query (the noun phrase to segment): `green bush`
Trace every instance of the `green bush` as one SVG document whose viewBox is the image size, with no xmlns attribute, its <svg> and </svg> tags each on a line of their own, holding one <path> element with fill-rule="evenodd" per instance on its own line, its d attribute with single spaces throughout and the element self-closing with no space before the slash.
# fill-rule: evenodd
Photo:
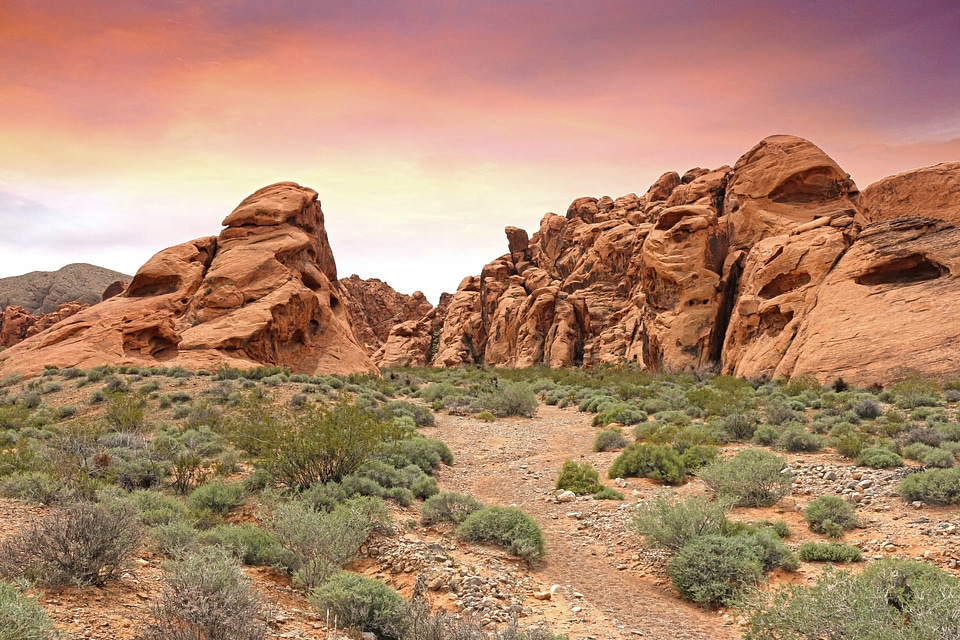
<svg viewBox="0 0 960 640">
<path fill-rule="evenodd" d="M 861 452 L 856 459 L 856 464 L 860 466 L 865 466 L 880 469 L 884 469 L 900 467 L 904 466 L 903 458 L 894 452 L 880 447 L 868 447 Z"/>
<path fill-rule="evenodd" d="M 197 511 L 208 510 L 223 517 L 233 508 L 241 504 L 245 493 L 243 486 L 239 484 L 229 484 L 216 481 L 201 485 L 191 492 L 188 498 L 188 503 L 191 508 Z"/>
<path fill-rule="evenodd" d="M 746 412 L 737 412 L 726 415 L 723 422 L 723 429 L 729 439 L 733 441 L 747 441 L 754 437 L 759 425 L 759 415 L 751 411 Z"/>
<path fill-rule="evenodd" d="M 54 585 L 75 584 L 100 586 L 110 579 L 118 576 L 132 559 L 142 539 L 142 531 L 135 508 L 128 503 L 119 502 L 111 505 L 83 502 L 76 502 L 56 509 L 0 543 L 0 575 L 7 577 L 21 577 L 44 584 Z"/>
<path fill-rule="evenodd" d="M 566 460 L 563 465 L 556 482 L 555 488 L 559 490 L 567 490 L 580 495 L 584 495 L 594 493 L 600 489 L 600 485 L 598 481 L 598 473 L 589 462 L 578 464 L 571 460 Z"/>
<path fill-rule="evenodd" d="M 759 594 L 750 604 L 745 640 L 814 640 L 824 638 L 834 639 L 895 640 L 915 639 L 944 640 L 960 637 L 960 582 L 945 572 L 916 561 L 879 560 L 857 575 L 849 571 L 828 571 L 812 586 L 786 585 L 767 595 Z"/>
<path fill-rule="evenodd" d="M 249 522 L 238 525 L 225 524 L 217 526 L 200 534 L 198 540 L 202 544 L 219 546 L 227 550 L 233 555 L 239 558 L 244 564 L 254 566 L 277 566 L 287 564 L 291 561 L 288 554 L 266 531 L 254 524 Z"/>
<path fill-rule="evenodd" d="M 593 452 L 602 452 L 615 450 L 624 448 L 628 443 L 627 439 L 623 436 L 619 429 L 605 429 L 596 434 L 593 446 Z"/>
<path fill-rule="evenodd" d="M 150 526 L 160 525 L 183 520 L 187 514 L 186 508 L 180 500 L 157 491 L 145 490 L 135 490 L 128 495 L 128 499 L 136 506 L 143 524 Z"/>
<path fill-rule="evenodd" d="M 817 435 L 810 432 L 800 426 L 794 426 L 787 428 L 780 436 L 779 443 L 785 450 L 792 452 L 811 452 L 818 451 L 821 447 L 821 438 Z"/>
<path fill-rule="evenodd" d="M 491 412 L 484 410 L 477 414 L 476 417 L 478 419 L 485 422 L 494 422 L 497 418 Z"/>
<path fill-rule="evenodd" d="M 293 488 L 304 489 L 315 483 L 341 479 L 359 469 L 382 445 L 392 433 L 392 425 L 377 420 L 372 413 L 354 404 L 341 403 L 332 408 L 307 406 L 294 419 L 282 420 L 276 431 L 264 435 L 271 444 L 265 453 L 267 467 L 278 481 Z"/>
<path fill-rule="evenodd" d="M 617 423 L 625 425 L 634 425 L 646 421 L 648 417 L 645 411 L 629 404 L 616 404 L 616 405 L 606 408 L 593 417 L 592 426 L 606 426 L 613 423 Z"/>
<path fill-rule="evenodd" d="M 774 505 L 784 496 L 789 494 L 792 487 L 792 474 L 784 471 L 787 462 L 781 457 L 760 449 L 747 449 L 740 452 L 733 459 L 719 460 L 700 469 L 698 475 L 719 498 L 728 499 L 738 506 L 755 507 L 765 507 Z"/>
<path fill-rule="evenodd" d="M 633 513 L 631 527 L 636 533 L 643 536 L 649 546 L 666 548 L 675 551 L 694 538 L 705 535 L 720 534 L 730 505 L 723 501 L 712 501 L 704 496 L 694 496 L 681 501 L 671 499 L 662 493 L 643 501 Z"/>
<path fill-rule="evenodd" d="M 329 512 L 317 512 L 301 501 L 293 501 L 277 504 L 264 525 L 280 545 L 290 553 L 290 564 L 285 567 L 292 573 L 295 583 L 308 588 L 318 586 L 338 569 L 353 558 L 374 528 L 389 523 L 389 513 L 380 499 L 366 497 L 352 499 L 336 506 Z"/>
<path fill-rule="evenodd" d="M 136 432 L 142 430 L 145 426 L 145 416 L 146 400 L 141 396 L 118 393 L 111 393 L 105 410 L 102 417 L 113 430 L 127 432 Z"/>
<path fill-rule="evenodd" d="M 17 472 L 4 477 L 0 481 L 0 496 L 12 498 L 18 498 L 44 504 L 50 504 L 58 501 L 63 498 L 67 490 L 63 482 L 58 478 L 46 473 L 36 472 Z"/>
<path fill-rule="evenodd" d="M 336 618 L 339 624 L 375 634 L 379 637 L 400 638 L 409 610 L 408 605 L 398 593 L 376 579 L 344 571 L 337 571 L 325 582 L 311 591 L 309 599 L 325 618 L 328 611 L 330 618 Z"/>
<path fill-rule="evenodd" d="M 530 385 L 522 382 L 514 382 L 500 379 L 497 384 L 497 390 L 483 395 L 479 400 L 480 406 L 498 417 L 518 416 L 527 417 L 534 417 L 537 409 L 537 398 Z"/>
<path fill-rule="evenodd" d="M 801 560 L 805 562 L 822 562 L 841 563 L 860 562 L 862 559 L 862 554 L 859 548 L 854 546 L 835 542 L 828 543 L 806 542 L 799 547 L 798 553 Z"/>
<path fill-rule="evenodd" d="M 763 575 L 763 568 L 755 546 L 742 537 L 728 537 L 720 535 L 706 535 L 693 538 L 683 546 L 669 562 L 668 571 L 671 582 L 683 598 L 700 605 L 710 607 L 729 606 L 737 603 L 748 590 L 759 582 Z"/>
<path fill-rule="evenodd" d="M 59 636 L 53 629 L 52 621 L 41 604 L 33 597 L 26 594 L 23 585 L 0 582 L 0 640 L 53 640 Z"/>
<path fill-rule="evenodd" d="M 538 524 L 528 515 L 518 508 L 510 507 L 488 506 L 471 513 L 457 529 L 456 535 L 465 541 L 494 543 L 506 548 L 513 555 L 529 561 L 536 561 L 543 557 L 545 550 L 545 544 L 542 532 Z"/>
<path fill-rule="evenodd" d="M 686 478 L 686 470 L 681 455 L 672 445 L 639 443 L 634 442 L 628 445 L 619 456 L 615 459 L 608 472 L 609 478 L 642 477 L 648 477 L 662 483 L 675 485 L 682 484 Z"/>
<path fill-rule="evenodd" d="M 624 500 L 624 495 L 620 492 L 610 487 L 605 486 L 601 486 L 601 488 L 592 495 L 595 500 Z"/>
<path fill-rule="evenodd" d="M 935 505 L 943 505 L 960 504 L 960 467 L 954 467 L 949 469 L 932 469 L 917 473 L 910 474 L 899 483 L 897 490 L 898 494 L 908 502 L 919 501 Z"/>
<path fill-rule="evenodd" d="M 262 640 L 267 634 L 263 602 L 235 560 L 222 550 L 207 546 L 170 564 L 167 570 L 167 585 L 158 603 L 151 610 L 151 620 L 141 634 L 140 640 L 211 640 L 215 639 Z"/>
<path fill-rule="evenodd" d="M 472 513 L 482 508 L 483 504 L 474 497 L 454 492 L 442 492 L 428 498 L 421 507 L 421 521 L 425 526 L 445 521 L 460 524 Z"/>
<path fill-rule="evenodd" d="M 779 568 L 789 571 L 794 571 L 799 568 L 799 561 L 793 552 L 781 539 L 775 530 L 771 528 L 759 528 L 746 534 L 745 537 L 753 547 L 764 571 L 769 572 Z"/>
<path fill-rule="evenodd" d="M 803 511 L 804 518 L 808 523 L 811 530 L 834 538 L 840 537 L 844 531 L 857 527 L 859 522 L 854 506 L 837 496 L 820 496 L 808 504 Z"/>
</svg>

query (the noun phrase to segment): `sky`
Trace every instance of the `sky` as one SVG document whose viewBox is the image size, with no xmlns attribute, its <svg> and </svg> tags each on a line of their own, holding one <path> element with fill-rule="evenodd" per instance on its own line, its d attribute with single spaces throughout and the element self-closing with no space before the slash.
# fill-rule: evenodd
<svg viewBox="0 0 960 640">
<path fill-rule="evenodd" d="M 248 194 L 276 181 L 291 180 L 318 190 L 340 277 L 380 278 L 405 294 L 421 289 L 432 302 L 507 250 L 503 227 L 518 226 L 533 232 L 546 211 L 562 214 L 577 196 L 641 194 L 665 171 L 731 164 L 767 135 L 786 133 L 808 138 L 835 159 L 861 187 L 904 170 L 960 159 L 960 4 L 954 0 L 493 0 L 271 0 L 0 0 L 0 278 L 85 261 L 132 275 L 155 251 L 221 231 L 220 221 Z"/>
</svg>

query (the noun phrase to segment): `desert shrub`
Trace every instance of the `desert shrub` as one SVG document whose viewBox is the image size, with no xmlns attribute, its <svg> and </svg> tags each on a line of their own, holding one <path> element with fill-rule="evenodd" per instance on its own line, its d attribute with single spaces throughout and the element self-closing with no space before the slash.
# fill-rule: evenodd
<svg viewBox="0 0 960 640">
<path fill-rule="evenodd" d="M 685 470 L 690 473 L 694 472 L 704 466 L 717 460 L 719 456 L 719 451 L 717 447 L 710 445 L 693 445 L 684 449 L 681 456 L 681 461 Z"/>
<path fill-rule="evenodd" d="M 839 454 L 849 458 L 856 458 L 860 453 L 867 446 L 869 438 L 866 434 L 862 432 L 848 422 L 842 421 L 835 424 L 829 431 L 829 443 Z"/>
<path fill-rule="evenodd" d="M 938 447 L 928 447 L 919 458 L 925 467 L 930 468 L 949 468 L 954 466 L 956 462 L 955 456 L 951 451 Z"/>
<path fill-rule="evenodd" d="M 579 495 L 591 494 L 599 490 L 598 473 L 589 462 L 578 464 L 571 460 L 566 460 L 563 465 L 556 482 L 555 488 L 570 491 Z"/>
<path fill-rule="evenodd" d="M 0 480 L 0 496 L 11 498 L 18 498 L 44 504 L 50 504 L 58 501 L 64 497 L 67 492 L 67 488 L 62 480 L 49 474 L 40 472 L 21 472 L 8 475 Z"/>
<path fill-rule="evenodd" d="M 522 382 L 513 382 L 502 379 L 498 381 L 496 391 L 484 394 L 479 399 L 479 405 L 499 417 L 517 416 L 532 417 L 536 414 L 537 404 L 536 396 L 530 385 Z"/>
<path fill-rule="evenodd" d="M 751 603 L 745 637 L 749 640 L 805 640 L 851 638 L 870 640 L 897 640 L 906 639 L 943 640 L 960 637 L 960 582 L 945 572 L 916 561 L 879 560 L 857 575 L 849 571 L 828 571 L 812 586 L 785 586 L 768 595 L 759 594 Z"/>
<path fill-rule="evenodd" d="M 671 582 L 683 598 L 700 605 L 710 607 L 729 606 L 739 601 L 749 588 L 757 584 L 763 576 L 763 569 L 755 547 L 747 540 L 741 537 L 729 537 L 718 535 L 704 535 L 692 539 L 679 549 L 667 566 Z"/>
<path fill-rule="evenodd" d="M 518 508 L 511 507 L 489 506 L 473 512 L 461 523 L 456 532 L 457 536 L 465 541 L 495 543 L 505 548 L 513 555 L 529 561 L 536 561 L 543 557 L 545 550 L 544 537 L 538 524 L 528 515 Z"/>
<path fill-rule="evenodd" d="M 799 568 L 799 561 L 791 549 L 786 545 L 772 528 L 758 528 L 747 533 L 744 537 L 752 545 L 764 571 L 769 572 L 779 568 L 789 571 L 794 571 Z"/>
<path fill-rule="evenodd" d="M 425 525 L 429 525 L 444 521 L 460 524 L 472 513 L 482 508 L 483 504 L 474 497 L 454 492 L 442 492 L 428 498 L 421 507 L 421 522 Z"/>
<path fill-rule="evenodd" d="M 21 392 L 16 399 L 16 404 L 28 410 L 37 408 L 41 402 L 41 393 L 34 389 L 29 389 Z"/>
<path fill-rule="evenodd" d="M 803 511 L 804 518 L 808 523 L 811 530 L 837 539 L 844 531 L 852 529 L 858 526 L 859 521 L 856 515 L 855 507 L 838 496 L 820 496 L 808 504 Z"/>
<path fill-rule="evenodd" d="M 442 400 L 446 397 L 450 396 L 454 396 L 460 393 L 460 389 L 448 382 L 439 382 L 420 389 L 415 395 L 426 402 L 431 403 Z"/>
<path fill-rule="evenodd" d="M 802 415 L 795 412 L 787 403 L 773 401 L 766 408 L 766 423 L 778 426 L 790 423 L 802 422 Z"/>
<path fill-rule="evenodd" d="M 383 418 L 388 418 L 404 416 L 410 416 L 418 427 L 435 426 L 435 415 L 426 407 L 408 402 L 399 400 L 395 400 L 389 402 L 382 407 L 381 411 L 385 414 Z"/>
<path fill-rule="evenodd" d="M 904 435 L 904 442 L 907 444 L 921 443 L 933 447 L 939 446 L 944 439 L 942 434 L 935 428 L 927 426 L 919 426 L 911 429 Z"/>
<path fill-rule="evenodd" d="M 166 464 L 160 461 L 137 457 L 129 460 L 123 460 L 117 463 L 114 470 L 116 484 L 121 487 L 130 491 L 158 487 L 166 476 L 169 470 Z"/>
<path fill-rule="evenodd" d="M 725 416 L 723 422 L 723 429 L 729 439 L 733 441 L 747 441 L 754 437 L 759 424 L 759 415 L 751 411 L 731 413 Z"/>
<path fill-rule="evenodd" d="M 592 421 L 593 426 L 605 426 L 612 423 L 618 423 L 626 425 L 631 425 L 643 422 L 647 420 L 647 414 L 643 410 L 628 404 L 617 404 L 612 407 L 607 408 L 595 415 Z"/>
<path fill-rule="evenodd" d="M 894 452 L 881 447 L 868 447 L 862 451 L 856 459 L 856 464 L 860 466 L 865 466 L 880 469 L 894 468 L 903 466 L 904 462 L 902 457 Z"/>
<path fill-rule="evenodd" d="M 86 502 L 77 502 L 56 509 L 51 513 L 28 525 L 19 533 L 0 544 L 0 575 L 7 577 L 21 577 L 44 584 L 90 584 L 98 586 L 119 575 L 138 549 L 142 536 L 142 531 L 135 508 L 127 503 L 119 502 L 109 505 Z"/>
<path fill-rule="evenodd" d="M 412 464 L 421 468 L 424 473 L 430 474 L 437 470 L 441 464 L 452 465 L 454 461 L 452 453 L 447 445 L 439 440 L 414 435 L 390 442 L 382 448 L 381 455 L 395 466 L 401 468 Z"/>
<path fill-rule="evenodd" d="M 822 562 L 841 563 L 860 562 L 862 559 L 862 554 L 859 548 L 854 546 L 836 542 L 827 543 L 807 542 L 800 545 L 798 552 L 800 559 L 805 562 Z"/>
<path fill-rule="evenodd" d="M 309 505 L 299 501 L 292 501 L 279 504 L 273 510 L 265 524 L 268 530 L 283 548 L 290 553 L 287 569 L 292 573 L 295 583 L 308 588 L 318 586 L 338 569 L 353 558 L 374 527 L 389 524 L 389 514 L 381 501 L 375 498 L 355 498 L 338 505 L 329 512 L 314 511 Z"/>
<path fill-rule="evenodd" d="M 592 494 L 595 500 L 624 500 L 624 495 L 620 492 L 610 487 L 605 486 L 601 486 L 599 490 Z"/>
<path fill-rule="evenodd" d="M 811 433 L 802 427 L 798 426 L 788 427 L 780 436 L 779 443 L 786 451 L 795 452 L 811 452 L 818 451 L 821 447 L 821 439 L 818 435 Z"/>
<path fill-rule="evenodd" d="M 675 485 L 684 483 L 686 476 L 686 472 L 681 455 L 672 445 L 660 444 L 630 443 L 614 461 L 607 474 L 612 478 L 622 477 L 648 477 L 662 483 Z"/>
<path fill-rule="evenodd" d="M 491 412 L 484 410 L 477 414 L 476 417 L 478 419 L 485 422 L 494 422 L 497 418 Z"/>
<path fill-rule="evenodd" d="M 631 529 L 644 537 L 648 546 L 665 548 L 675 551 L 679 549 L 695 537 L 720 533 L 730 504 L 721 500 L 713 501 L 704 496 L 696 496 L 683 500 L 673 500 L 663 494 L 659 494 L 642 502 L 632 514 Z"/>
<path fill-rule="evenodd" d="M 174 520 L 169 522 L 150 527 L 147 532 L 147 536 L 155 543 L 157 551 L 165 556 L 173 558 L 182 557 L 188 552 L 196 549 L 199 533 L 196 528 L 184 520 Z"/>
<path fill-rule="evenodd" d="M 341 403 L 330 409 L 323 407 L 307 407 L 293 420 L 284 420 L 273 434 L 264 434 L 273 445 L 266 452 L 266 464 L 276 480 L 293 488 L 305 489 L 314 483 L 340 479 L 360 468 L 381 446 L 391 433 L 391 426 L 376 419 L 374 415 L 354 404 Z"/>
<path fill-rule="evenodd" d="M 861 418 L 864 419 L 874 419 L 882 415 L 883 411 L 882 408 L 878 402 L 872 398 L 862 398 L 852 405 L 851 410 Z"/>
<path fill-rule="evenodd" d="M 324 583 L 316 588 L 310 593 L 309 600 L 322 612 L 329 612 L 331 618 L 335 617 L 344 626 L 358 629 L 364 632 L 371 632 L 380 637 L 400 637 L 408 612 L 408 605 L 398 593 L 379 580 L 344 571 L 337 571 Z"/>
<path fill-rule="evenodd" d="M 239 558 L 244 564 L 254 566 L 270 566 L 288 564 L 290 560 L 287 551 L 263 529 L 252 523 L 247 522 L 239 525 L 226 524 L 217 526 L 200 534 L 197 540 L 202 544 L 219 546 L 227 550 L 233 555 Z"/>
<path fill-rule="evenodd" d="M 894 385 L 891 390 L 896 399 L 895 403 L 898 408 L 905 409 L 911 409 L 923 406 L 935 406 L 939 402 L 940 392 L 936 382 L 924 379 L 918 376 L 911 376 Z"/>
<path fill-rule="evenodd" d="M 266 637 L 267 626 L 263 619 L 263 603 L 235 560 L 222 550 L 207 547 L 188 554 L 182 559 L 172 562 L 167 569 L 167 585 L 158 603 L 151 610 L 152 619 L 141 633 L 139 640 L 212 640 L 216 639 L 259 640 Z"/>
<path fill-rule="evenodd" d="M 53 640 L 61 636 L 53 630 L 52 621 L 41 604 L 33 597 L 27 595 L 25 585 L 0 582 L 0 640 Z"/>
<path fill-rule="evenodd" d="M 771 506 L 790 493 L 792 486 L 792 474 L 784 471 L 787 462 L 779 456 L 760 449 L 747 449 L 740 452 L 732 459 L 716 461 L 702 468 L 697 474 L 718 497 L 731 500 L 735 505 L 751 507 Z"/>
<path fill-rule="evenodd" d="M 132 492 L 127 496 L 130 502 L 135 506 L 139 513 L 140 519 L 145 525 L 152 526 L 166 524 L 184 519 L 187 514 L 187 509 L 181 501 L 175 498 L 156 491 L 141 489 Z"/>
<path fill-rule="evenodd" d="M 605 429 L 597 433 L 594 440 L 593 449 L 594 452 L 600 452 L 616 450 L 624 447 L 628 444 L 627 440 L 618 429 Z"/>
<path fill-rule="evenodd" d="M 897 490 L 898 494 L 909 502 L 920 501 L 935 505 L 943 505 L 960 504 L 960 467 L 954 467 L 949 469 L 932 469 L 917 473 L 910 474 L 899 483 Z"/>
<path fill-rule="evenodd" d="M 773 446 L 779 439 L 781 431 L 774 426 L 765 424 L 757 427 L 751 440 L 757 444 L 767 446 Z"/>
<path fill-rule="evenodd" d="M 213 513 L 224 516 L 233 508 L 241 504 L 245 493 L 243 486 L 239 484 L 230 484 L 217 481 L 204 484 L 193 490 L 188 497 L 188 503 L 191 508 L 197 511 L 208 510 Z"/>
</svg>

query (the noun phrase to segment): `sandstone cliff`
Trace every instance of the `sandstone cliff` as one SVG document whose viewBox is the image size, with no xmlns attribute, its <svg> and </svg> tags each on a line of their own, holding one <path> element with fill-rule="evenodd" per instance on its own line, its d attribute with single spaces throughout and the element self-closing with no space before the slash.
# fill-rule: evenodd
<svg viewBox="0 0 960 640">
<path fill-rule="evenodd" d="M 848 175 L 817 146 L 795 136 L 770 136 L 729 167 L 666 173 L 641 196 L 577 198 L 562 217 L 548 212 L 533 235 L 514 227 L 505 228 L 509 252 L 485 265 L 478 276 L 464 279 L 445 310 L 431 362 L 438 367 L 478 363 L 501 367 L 578 365 L 631 361 L 653 370 L 687 370 L 708 367 L 748 377 L 812 375 L 825 382 L 840 376 L 857 383 L 889 382 L 911 370 L 940 375 L 960 372 L 960 323 L 952 322 L 960 302 L 955 225 L 960 217 L 960 163 L 946 164 L 890 177 L 860 192 Z"/>
<path fill-rule="evenodd" d="M 225 229 L 217 236 L 202 238 L 161 251 L 141 267 L 123 293 L 78 313 L 0 353 L 0 373 L 19 372 L 35 375 L 46 364 L 87 367 L 99 364 L 157 365 L 215 369 L 222 365 L 247 367 L 263 363 L 289 365 L 293 371 L 308 373 L 376 372 L 374 365 L 353 334 L 337 279 L 335 261 L 326 236 L 323 213 L 315 191 L 290 183 L 279 183 L 260 190 L 243 201 L 223 222 Z"/>
</svg>

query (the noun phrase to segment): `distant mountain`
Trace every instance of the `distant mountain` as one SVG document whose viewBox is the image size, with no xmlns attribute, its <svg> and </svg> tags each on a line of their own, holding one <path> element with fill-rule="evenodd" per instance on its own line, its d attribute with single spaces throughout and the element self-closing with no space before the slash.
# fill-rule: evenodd
<svg viewBox="0 0 960 640">
<path fill-rule="evenodd" d="M 94 265 L 74 262 L 54 272 L 36 271 L 22 275 L 4 278 L 0 278 L 0 311 L 9 306 L 21 306 L 33 315 L 50 313 L 63 303 L 76 301 L 89 305 L 93 305 L 101 301 L 104 290 L 110 285 L 118 281 L 130 282 L 132 276 Z"/>
</svg>

